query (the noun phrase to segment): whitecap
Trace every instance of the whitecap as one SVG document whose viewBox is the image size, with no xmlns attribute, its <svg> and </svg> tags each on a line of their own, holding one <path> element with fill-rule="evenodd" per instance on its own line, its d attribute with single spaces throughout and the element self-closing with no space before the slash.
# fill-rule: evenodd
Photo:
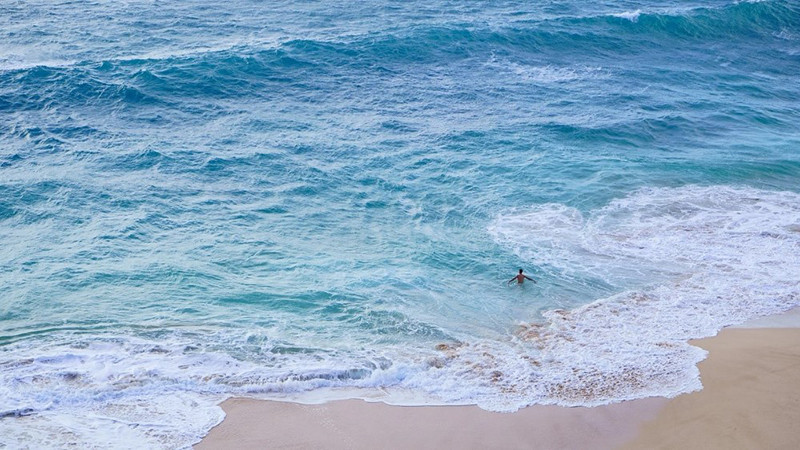
<svg viewBox="0 0 800 450">
<path fill-rule="evenodd" d="M 629 20 L 632 22 L 637 22 L 639 17 L 642 11 L 638 9 L 634 11 L 629 11 L 613 14 L 612 15 L 612 16 Z"/>
</svg>

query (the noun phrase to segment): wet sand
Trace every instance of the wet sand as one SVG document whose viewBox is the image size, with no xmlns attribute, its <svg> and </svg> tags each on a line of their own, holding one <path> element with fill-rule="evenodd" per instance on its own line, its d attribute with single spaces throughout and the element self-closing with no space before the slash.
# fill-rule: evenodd
<svg viewBox="0 0 800 450">
<path fill-rule="evenodd" d="M 554 406 L 535 406 L 513 413 L 492 413 L 473 406 L 436 406 L 404 407 L 354 400 L 335 401 L 319 405 L 309 405 L 235 398 L 221 404 L 229 416 L 194 448 L 201 449 L 422 449 L 484 449 L 579 448 L 612 449 L 635 437 L 639 419 L 654 417 L 666 400 L 654 399 L 590 408 L 566 408 Z"/>
</svg>

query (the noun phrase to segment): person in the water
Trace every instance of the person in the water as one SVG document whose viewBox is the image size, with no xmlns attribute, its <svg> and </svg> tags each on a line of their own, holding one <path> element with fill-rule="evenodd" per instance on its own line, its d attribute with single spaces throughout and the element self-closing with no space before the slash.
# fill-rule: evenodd
<svg viewBox="0 0 800 450">
<path fill-rule="evenodd" d="M 538 283 L 533 279 L 523 274 L 523 269 L 519 269 L 519 270 L 518 274 L 508 281 L 507 284 L 509 284 L 516 280 L 517 284 L 521 284 L 527 279 L 534 282 L 534 283 Z"/>
</svg>

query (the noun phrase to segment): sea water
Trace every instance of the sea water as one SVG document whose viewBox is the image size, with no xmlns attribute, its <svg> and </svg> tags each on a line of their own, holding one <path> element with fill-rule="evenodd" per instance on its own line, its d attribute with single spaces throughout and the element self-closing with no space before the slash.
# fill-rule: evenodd
<svg viewBox="0 0 800 450">
<path fill-rule="evenodd" d="M 716 334 L 722 327 L 800 305 L 800 9 L 794 1 L 410 1 L 79 1 L 11 0 L 0 3 L 0 448 L 181 448 L 198 441 L 223 416 L 216 404 L 230 395 L 312 402 L 354 397 L 400 404 L 474 404 L 492 411 L 511 411 L 533 404 L 591 406 L 650 396 L 673 396 L 702 388 L 696 366 L 706 353 L 685 341 Z M 520 267 L 539 283 L 507 286 Z"/>
</svg>

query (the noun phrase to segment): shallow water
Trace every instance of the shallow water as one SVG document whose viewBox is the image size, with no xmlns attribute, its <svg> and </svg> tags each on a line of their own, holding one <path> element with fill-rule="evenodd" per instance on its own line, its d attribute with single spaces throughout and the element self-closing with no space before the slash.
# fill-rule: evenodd
<svg viewBox="0 0 800 450">
<path fill-rule="evenodd" d="M 654 395 L 671 396 L 701 387 L 695 365 L 705 354 L 684 341 L 715 334 L 721 327 L 800 305 L 800 132 L 800 83 L 800 11 L 793 2 L 537 2 L 377 2 L 353 4 L 231 1 L 222 6 L 201 2 L 18 2 L 0 5 L 0 405 L 0 445 L 19 447 L 183 447 L 194 442 L 222 417 L 215 403 L 229 395 L 308 399 L 361 396 L 399 403 L 475 404 L 505 412 L 533 404 L 594 405 Z M 505 282 L 521 267 L 539 283 L 508 287 Z"/>
</svg>

